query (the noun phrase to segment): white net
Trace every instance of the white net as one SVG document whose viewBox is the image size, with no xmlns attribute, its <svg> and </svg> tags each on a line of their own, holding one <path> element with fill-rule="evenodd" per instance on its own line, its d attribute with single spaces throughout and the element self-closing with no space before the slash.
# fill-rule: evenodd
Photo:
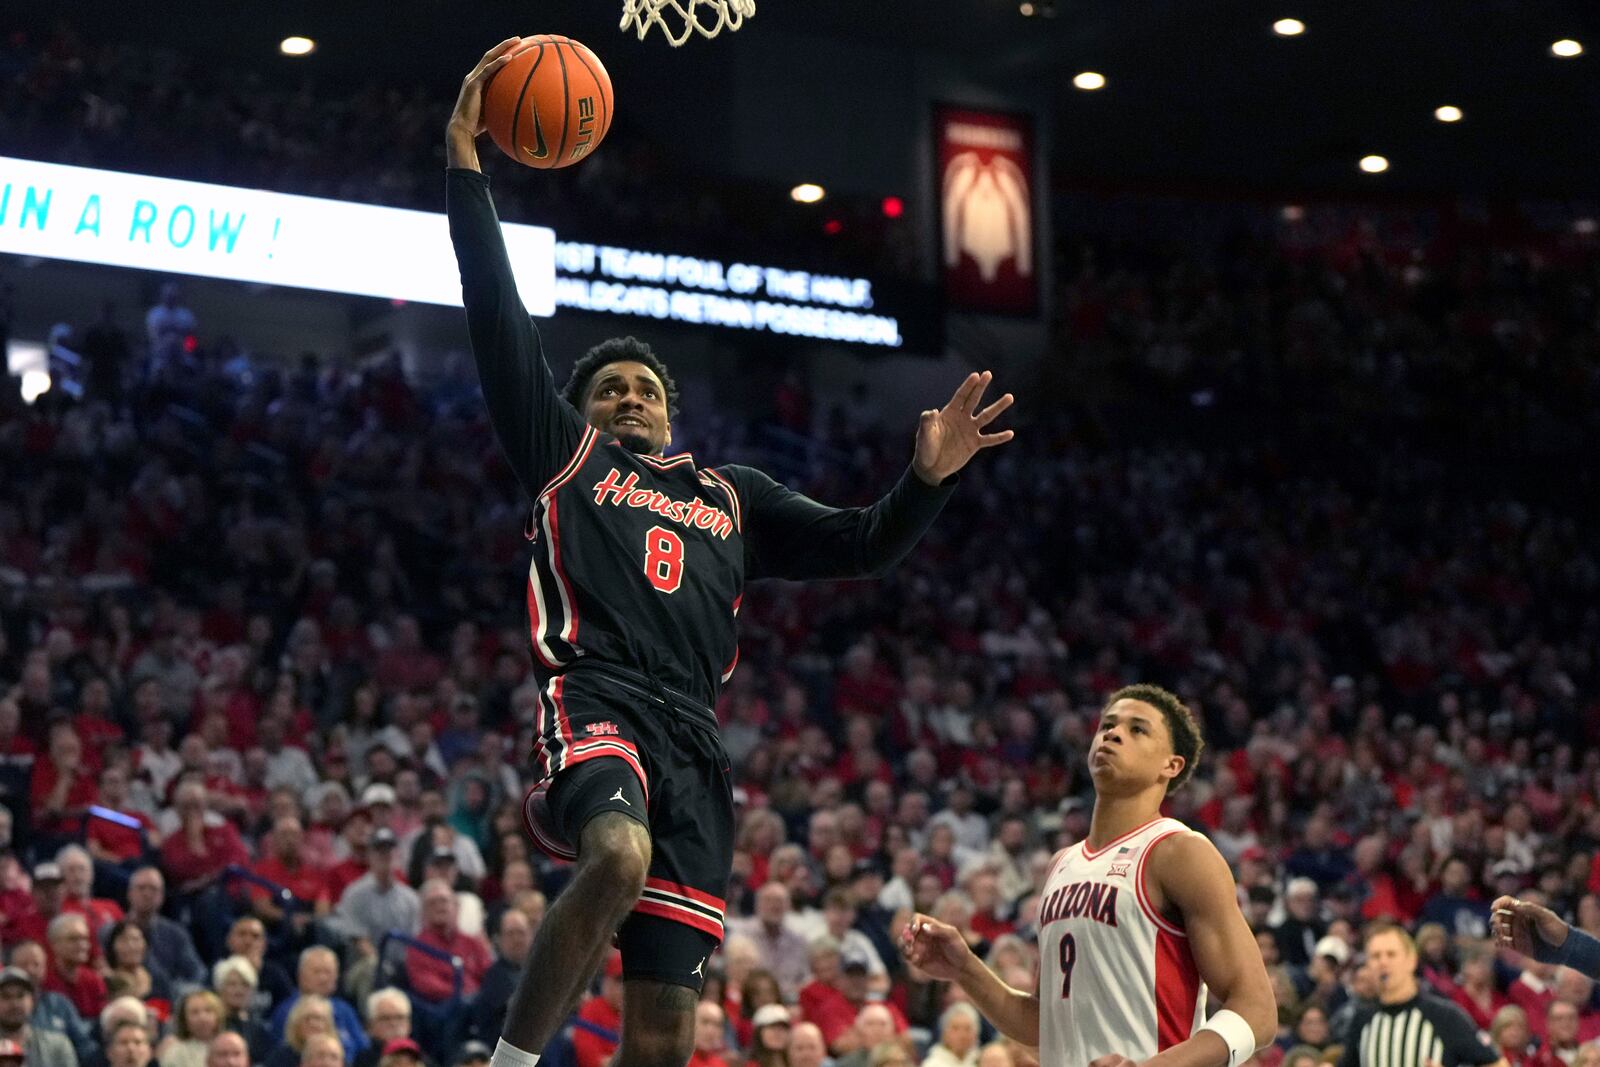
<svg viewBox="0 0 1600 1067">
<path fill-rule="evenodd" d="M 755 14 L 755 0 L 624 0 L 623 16 L 619 29 L 633 28 L 642 41 L 652 26 L 659 26 L 673 47 L 681 46 L 695 31 L 710 39 L 723 30 L 737 31 L 745 18 Z"/>
</svg>

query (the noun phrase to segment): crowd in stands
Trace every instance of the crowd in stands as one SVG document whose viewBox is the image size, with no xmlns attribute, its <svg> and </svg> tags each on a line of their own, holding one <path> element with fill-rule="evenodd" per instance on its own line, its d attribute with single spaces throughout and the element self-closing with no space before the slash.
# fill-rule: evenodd
<svg viewBox="0 0 1600 1067">
<path fill-rule="evenodd" d="M 1416 933 L 1424 981 L 1462 1006 L 1515 1067 L 1594 1067 L 1600 1008 L 1590 981 L 1489 946 L 1486 903 L 1501 891 L 1541 900 L 1600 935 L 1600 544 L 1591 512 L 1600 374 L 1597 262 L 1470 245 L 1397 258 L 1361 232 L 1333 250 L 1259 240 L 1195 250 L 1096 244 L 1065 254 L 1057 348 L 1035 393 L 1018 383 L 1018 443 L 977 463 L 925 542 L 884 581 L 753 588 L 743 607 L 741 664 L 718 703 L 741 811 L 727 934 L 696 1015 L 696 1067 L 1026 1067 L 1034 1053 L 996 1037 L 955 988 L 916 972 L 896 952 L 896 932 L 914 908 L 954 924 L 1008 983 L 1034 988 L 1037 893 L 1054 851 L 1085 836 L 1093 800 L 1083 758 L 1106 694 L 1136 679 L 1172 687 L 1203 717 L 1209 744 L 1194 782 L 1171 798 L 1169 813 L 1208 833 L 1231 865 L 1279 1000 L 1280 1038 L 1255 1067 L 1331 1061 L 1375 984 L 1360 955 L 1363 924 L 1390 917 Z M 132 339 L 112 317 L 67 324 L 52 341 L 83 356 L 83 395 L 0 396 L 0 1036 L 45 1067 L 444 1067 L 487 1060 L 524 957 L 566 870 L 531 849 L 519 817 L 534 711 L 524 613 L 524 501 L 495 443 L 469 370 L 408 378 L 399 359 L 254 360 L 183 310 L 174 287 Z M 291 97 L 242 122 L 238 98 L 187 91 L 161 58 L 110 49 L 93 63 L 61 44 L 5 72 L 0 138 L 81 106 L 97 78 L 122 77 L 175 108 L 214 108 L 211 165 L 290 167 L 301 191 L 342 195 L 343 174 L 321 175 Z M 791 379 L 772 411 L 683 413 L 700 462 L 765 461 L 761 423 L 796 416 L 813 447 L 784 477 L 829 504 L 867 503 L 904 468 L 908 433 L 885 405 L 826 409 Z M 550 1062 L 600 1067 L 614 1049 L 622 986 L 610 960 Z M 172 134 L 148 122 L 113 140 L 117 102 L 101 100 L 67 158 L 134 167 Z M 436 193 L 431 139 L 396 159 L 395 202 Z"/>
</svg>

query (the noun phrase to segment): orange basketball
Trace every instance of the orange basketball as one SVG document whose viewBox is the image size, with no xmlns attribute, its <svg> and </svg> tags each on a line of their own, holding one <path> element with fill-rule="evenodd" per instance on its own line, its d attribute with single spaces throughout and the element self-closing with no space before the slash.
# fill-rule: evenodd
<svg viewBox="0 0 1600 1067">
<path fill-rule="evenodd" d="M 614 97 L 610 78 L 597 56 L 585 45 L 561 35 L 538 35 L 524 40 L 537 42 L 498 71 L 485 89 L 484 114 L 488 132 L 503 152 L 520 163 L 542 170 L 569 166 L 592 152 L 606 136 L 614 113 Z"/>
</svg>

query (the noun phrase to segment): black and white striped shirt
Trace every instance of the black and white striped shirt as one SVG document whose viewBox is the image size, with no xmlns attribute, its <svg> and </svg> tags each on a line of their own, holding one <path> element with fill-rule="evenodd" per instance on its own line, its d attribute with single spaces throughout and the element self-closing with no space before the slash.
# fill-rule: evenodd
<svg viewBox="0 0 1600 1067">
<path fill-rule="evenodd" d="M 1500 1060 L 1499 1053 L 1480 1039 L 1469 1016 L 1451 1001 L 1422 992 L 1412 1000 L 1390 1005 L 1380 1004 L 1361 1010 L 1352 1022 L 1349 1038 L 1338 1067 L 1425 1067 L 1429 1062 L 1447 1067 L 1484 1066 Z"/>
</svg>

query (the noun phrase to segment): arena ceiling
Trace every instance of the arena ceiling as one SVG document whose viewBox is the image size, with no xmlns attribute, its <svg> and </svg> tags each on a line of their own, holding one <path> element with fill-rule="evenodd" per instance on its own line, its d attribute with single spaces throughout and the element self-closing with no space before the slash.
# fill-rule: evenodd
<svg viewBox="0 0 1600 1067">
<path fill-rule="evenodd" d="M 1133 185 L 1185 192 L 1481 193 L 1590 198 L 1600 196 L 1600 2 L 1572 0 L 1054 0 L 1055 17 L 1023 17 L 1018 0 L 763 0 L 745 35 L 764 27 L 937 53 L 970 74 L 1003 85 L 1045 86 L 1055 105 L 1053 154 L 1058 182 Z M 364 77 L 383 72 L 437 80 L 444 92 L 459 75 L 460 57 L 522 22 L 541 30 L 547 22 L 599 46 L 616 31 L 618 0 L 282 0 L 266 5 L 175 3 L 157 6 L 100 0 L 74 0 L 71 18 L 96 33 L 165 41 L 231 62 L 258 64 L 286 32 L 319 37 L 318 67 Z M 683 63 L 656 40 L 648 47 L 629 41 L 628 62 Z M 1107 87 L 1092 94 L 1073 88 L 1072 77 L 1085 69 L 1104 73 Z M 1576 59 L 1554 59 L 1549 45 L 1560 38 L 1578 39 L 1588 51 Z M 1360 173 L 1358 159 L 1373 152 L 1389 158 L 1392 169 L 1377 177 Z M 1290 16 L 1304 21 L 1305 34 L 1287 39 L 1272 33 L 1273 20 Z M 19 5 L 7 20 L 55 19 L 49 5 Z M 1465 120 L 1449 126 L 1435 120 L 1434 109 L 1446 103 L 1463 109 Z M 687 45 L 710 64 L 723 41 Z M 659 85 L 670 93 L 674 78 L 664 73 Z"/>
</svg>

